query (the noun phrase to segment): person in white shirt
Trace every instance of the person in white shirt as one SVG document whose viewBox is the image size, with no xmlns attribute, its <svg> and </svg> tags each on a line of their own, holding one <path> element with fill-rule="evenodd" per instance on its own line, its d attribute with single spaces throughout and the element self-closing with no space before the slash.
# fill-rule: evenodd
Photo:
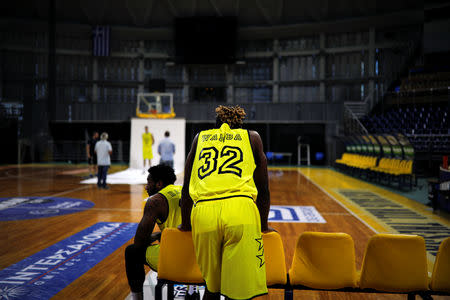
<svg viewBox="0 0 450 300">
<path fill-rule="evenodd" d="M 174 162 L 173 155 L 174 157 L 175 149 L 175 145 L 171 140 L 169 137 L 171 132 L 167 131 L 164 133 L 165 137 L 159 144 L 158 147 L 158 152 L 161 158 L 160 159 L 160 164 L 166 165 L 171 167 L 172 168 L 173 168 Z"/>
<path fill-rule="evenodd" d="M 95 147 L 95 151 L 97 155 L 98 175 L 98 180 L 97 184 L 98 188 L 109 189 L 109 188 L 106 184 L 107 173 L 110 165 L 111 165 L 111 161 L 110 156 L 112 153 L 112 148 L 111 143 L 107 141 L 108 135 L 105 131 L 101 135 L 101 140 L 96 143 Z"/>
</svg>

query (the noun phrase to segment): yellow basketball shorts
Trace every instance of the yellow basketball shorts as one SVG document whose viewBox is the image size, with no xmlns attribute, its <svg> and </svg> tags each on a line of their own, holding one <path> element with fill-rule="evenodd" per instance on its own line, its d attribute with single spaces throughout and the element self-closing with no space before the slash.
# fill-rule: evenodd
<svg viewBox="0 0 450 300">
<path fill-rule="evenodd" d="M 153 158 L 152 149 L 151 147 L 144 147 L 143 150 L 143 159 L 151 159 Z"/>
<path fill-rule="evenodd" d="M 215 293 L 219 292 L 223 295 L 233 299 L 248 299 L 267 293 L 264 253 L 260 224 L 260 217 L 259 212 L 253 200 L 245 197 L 198 202 L 193 209 L 191 214 L 192 232 L 197 261 L 209 291 Z"/>
<path fill-rule="evenodd" d="M 151 244 L 146 250 L 146 260 L 148 264 L 153 271 L 157 272 L 158 262 L 159 255 L 160 249 L 160 245 L 158 244 Z"/>
</svg>

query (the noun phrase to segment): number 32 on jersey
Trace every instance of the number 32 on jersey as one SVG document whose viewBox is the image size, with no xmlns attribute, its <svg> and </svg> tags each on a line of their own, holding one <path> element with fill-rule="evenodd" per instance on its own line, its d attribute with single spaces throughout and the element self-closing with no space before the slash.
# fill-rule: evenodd
<svg viewBox="0 0 450 300">
<path fill-rule="evenodd" d="M 243 162 L 243 154 L 242 150 L 238 147 L 228 146 L 224 146 L 219 154 L 218 148 L 212 147 L 208 147 L 202 149 L 199 155 L 199 160 L 204 160 L 203 164 L 198 170 L 198 176 L 201 180 L 208 176 L 217 171 L 218 174 L 225 174 L 229 173 L 241 177 L 242 173 L 242 169 L 237 166 L 239 163 Z M 218 162 L 219 158 L 221 161 L 225 159 L 218 167 Z"/>
</svg>

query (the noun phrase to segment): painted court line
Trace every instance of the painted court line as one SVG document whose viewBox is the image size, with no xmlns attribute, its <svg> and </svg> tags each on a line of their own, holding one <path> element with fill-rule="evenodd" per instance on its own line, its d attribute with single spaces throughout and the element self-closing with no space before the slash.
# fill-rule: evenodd
<svg viewBox="0 0 450 300">
<path fill-rule="evenodd" d="M 337 203 L 343 208 L 347 211 L 362 223 L 370 229 L 375 233 L 380 233 L 376 230 L 365 221 L 362 219 L 348 208 L 342 203 L 334 197 L 323 188 L 306 175 L 302 173 L 300 169 L 297 169 L 297 172 L 301 174 L 303 176 L 310 182 L 325 194 L 332 199 Z"/>
</svg>

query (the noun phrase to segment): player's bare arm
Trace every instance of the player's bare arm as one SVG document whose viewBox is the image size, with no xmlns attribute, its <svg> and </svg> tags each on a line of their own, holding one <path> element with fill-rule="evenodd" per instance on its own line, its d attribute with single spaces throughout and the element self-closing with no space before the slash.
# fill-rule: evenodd
<svg viewBox="0 0 450 300">
<path fill-rule="evenodd" d="M 256 165 L 254 172 L 253 177 L 258 193 L 256 204 L 258 208 L 260 214 L 261 224 L 261 231 L 264 232 L 269 230 L 268 223 L 268 216 L 270 208 L 270 198 L 268 178 L 267 165 L 267 160 L 265 155 L 263 149 L 262 141 L 259 135 L 256 131 L 249 131 L 250 140 L 252 147 Z"/>
<path fill-rule="evenodd" d="M 162 194 L 156 194 L 148 199 L 144 209 L 144 213 L 142 218 L 138 226 L 134 240 L 134 243 L 137 247 L 145 249 L 147 247 L 154 241 L 158 238 L 159 234 L 152 234 L 157 218 L 163 223 L 167 218 L 169 210 L 167 200 Z"/>
<path fill-rule="evenodd" d="M 189 185 L 192 168 L 197 146 L 198 134 L 197 134 L 193 141 L 192 145 L 185 164 L 184 177 L 184 182 L 182 190 L 181 204 L 182 222 L 180 229 L 184 231 L 191 231 L 191 225 L 190 218 L 193 202 L 189 194 Z"/>
</svg>

